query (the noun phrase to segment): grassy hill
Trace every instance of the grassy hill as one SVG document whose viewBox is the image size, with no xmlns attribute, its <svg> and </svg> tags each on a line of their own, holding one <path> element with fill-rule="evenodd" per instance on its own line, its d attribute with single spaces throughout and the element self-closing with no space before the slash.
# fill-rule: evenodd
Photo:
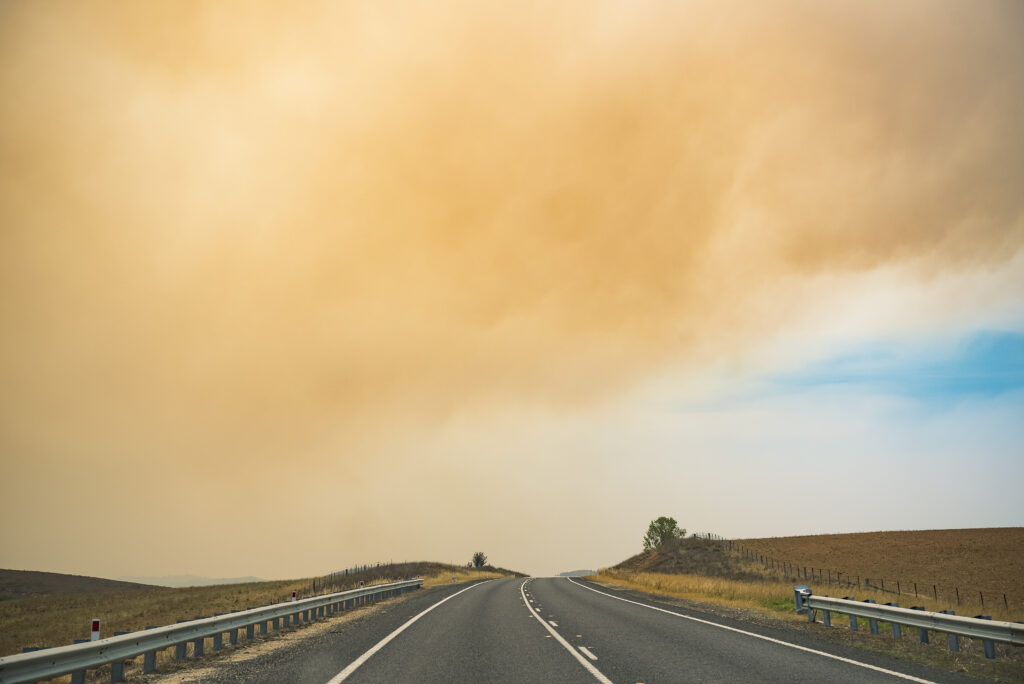
<svg viewBox="0 0 1024 684">
<path fill-rule="evenodd" d="M 88 638 L 91 618 L 101 618 L 101 635 L 108 636 L 117 631 L 139 631 L 150 625 L 167 625 L 179 621 L 287 601 L 294 590 L 300 598 L 358 587 L 361 580 L 367 585 L 423 576 L 426 586 L 449 583 L 454 573 L 457 583 L 478 579 L 487 575 L 524 575 L 492 567 L 477 571 L 441 563 L 423 562 L 388 564 L 345 575 L 337 573 L 323 577 L 182 588 L 155 587 L 93 578 L 78 578 L 96 581 L 77 584 L 71 581 L 52 584 L 53 587 L 85 587 L 83 591 L 39 592 L 0 602 L 0 656 L 13 654 L 28 646 L 57 646 L 73 643 L 75 638 Z M 52 573 L 30 573 L 66 577 Z"/>
<path fill-rule="evenodd" d="M 0 601 L 38 596 L 114 591 L 127 591 L 153 589 L 150 585 L 85 576 L 35 571 L 0 569 Z"/>
<path fill-rule="evenodd" d="M 793 584 L 808 584 L 817 592 L 912 605 L 923 605 L 932 610 L 953 609 L 959 614 L 991 614 L 995 619 L 1024 620 L 1024 528 L 985 528 L 979 529 L 883 532 L 747 539 L 723 541 L 690 538 L 672 541 L 654 550 L 643 552 L 601 572 L 601 578 L 691 598 L 716 600 L 731 604 L 781 609 L 791 606 Z"/>
<path fill-rule="evenodd" d="M 845 619 L 833 620 L 832 630 L 809 624 L 793 607 L 793 585 L 808 583 L 816 593 L 875 600 L 879 603 L 897 602 L 902 606 L 921 605 L 932 611 L 952 609 L 959 615 L 988 614 L 997 620 L 1024 621 L 1024 528 L 987 528 L 981 529 L 884 532 L 731 540 L 684 539 L 671 542 L 600 571 L 600 582 L 700 603 L 698 609 L 756 622 L 768 621 L 782 629 L 804 631 L 812 638 L 822 638 L 955 671 L 1003 681 L 1024 681 L 1024 652 L 1018 648 L 997 644 L 997 660 L 985 660 L 979 641 L 961 637 L 961 652 L 949 653 L 945 638 L 934 638 L 930 644 L 919 644 L 905 632 L 901 641 L 885 635 L 886 623 L 881 637 L 845 629 Z M 913 593 L 915 581 L 919 595 Z"/>
<path fill-rule="evenodd" d="M 690 574 L 745 581 L 762 581 L 765 577 L 756 564 L 744 561 L 738 554 L 730 553 L 728 543 L 695 538 L 685 538 L 670 541 L 655 549 L 638 554 L 616 565 L 613 569 L 636 572 L 682 574 Z"/>
</svg>

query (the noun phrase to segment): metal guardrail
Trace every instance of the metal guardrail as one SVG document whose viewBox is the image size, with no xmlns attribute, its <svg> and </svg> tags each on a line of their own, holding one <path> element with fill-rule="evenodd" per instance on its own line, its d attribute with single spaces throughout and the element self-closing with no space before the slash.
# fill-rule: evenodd
<svg viewBox="0 0 1024 684">
<path fill-rule="evenodd" d="M 986 657 L 994 658 L 993 642 L 998 642 L 1024 646 L 1024 623 L 992 620 L 988 618 L 957 616 L 950 611 L 933 612 L 920 609 L 878 604 L 873 601 L 857 601 L 816 595 L 806 586 L 794 587 L 794 595 L 797 612 L 807 612 L 809 621 L 815 621 L 815 611 L 823 610 L 824 624 L 831 625 L 830 612 L 836 612 L 851 616 L 851 630 L 857 630 L 855 617 L 868 618 L 872 633 L 878 633 L 877 624 L 879 620 L 893 624 L 894 638 L 900 638 L 899 625 L 919 628 L 920 641 L 928 643 L 927 630 L 947 633 L 951 650 L 959 650 L 957 636 L 965 636 L 983 640 Z"/>
<path fill-rule="evenodd" d="M 307 619 L 345 608 L 347 602 L 359 603 L 364 599 L 384 598 L 420 588 L 424 580 L 420 578 L 393 583 L 377 585 L 206 618 L 188 621 L 88 642 L 24 653 L 0 658 L 0 684 L 15 684 L 45 680 L 69 673 L 79 673 L 111 663 L 117 664 L 140 655 L 145 655 L 144 672 L 155 671 L 155 653 L 163 649 L 213 637 L 218 648 L 217 638 L 231 632 L 231 643 L 237 643 L 237 629 L 246 628 L 248 638 L 253 638 L 255 625 L 261 625 L 261 633 L 266 633 L 268 622 L 284 619 L 287 626 L 290 616 L 297 625 L 300 614 L 305 613 Z M 120 681 L 119 673 L 112 672 L 112 681 Z M 197 655 L 202 654 L 202 646 L 197 643 Z"/>
</svg>

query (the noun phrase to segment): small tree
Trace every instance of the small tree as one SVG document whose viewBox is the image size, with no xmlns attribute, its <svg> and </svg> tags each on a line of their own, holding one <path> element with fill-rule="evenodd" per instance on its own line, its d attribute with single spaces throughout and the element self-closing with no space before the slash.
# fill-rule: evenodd
<svg viewBox="0 0 1024 684">
<path fill-rule="evenodd" d="M 678 528 L 676 519 L 662 516 L 651 522 L 646 534 L 643 539 L 643 549 L 647 551 L 657 548 L 666 542 L 672 539 L 682 538 L 686 534 L 686 530 Z"/>
<path fill-rule="evenodd" d="M 487 556 L 482 552 L 479 551 L 474 553 L 472 559 L 472 563 L 473 567 L 480 568 L 487 564 Z"/>
</svg>

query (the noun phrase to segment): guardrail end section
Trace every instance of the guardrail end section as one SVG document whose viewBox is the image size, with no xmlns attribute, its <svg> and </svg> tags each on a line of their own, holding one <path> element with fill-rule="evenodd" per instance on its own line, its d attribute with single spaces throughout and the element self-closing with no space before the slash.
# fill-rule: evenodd
<svg viewBox="0 0 1024 684">
<path fill-rule="evenodd" d="M 802 613 L 806 611 L 810 614 L 814 613 L 805 606 L 806 599 L 812 595 L 811 589 L 806 585 L 796 585 L 794 588 L 794 598 L 795 608 L 797 613 Z"/>
</svg>

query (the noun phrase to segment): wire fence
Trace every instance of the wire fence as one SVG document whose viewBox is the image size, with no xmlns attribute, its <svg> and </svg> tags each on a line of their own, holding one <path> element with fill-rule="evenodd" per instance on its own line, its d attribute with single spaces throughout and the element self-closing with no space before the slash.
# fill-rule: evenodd
<svg viewBox="0 0 1024 684">
<path fill-rule="evenodd" d="M 1016 596 L 1008 596 L 1005 592 L 964 587 L 959 585 L 908 580 L 901 578 L 868 577 L 831 568 L 814 567 L 787 560 L 778 559 L 771 555 L 742 546 L 731 540 L 711 532 L 691 534 L 691 537 L 722 542 L 730 552 L 737 554 L 745 561 L 759 564 L 764 570 L 781 577 L 829 586 L 870 589 L 899 596 L 912 596 L 916 598 L 929 598 L 958 606 L 967 605 L 986 607 L 1000 606 L 1006 610 L 1012 608 L 1021 609 L 1024 605 Z"/>
</svg>

